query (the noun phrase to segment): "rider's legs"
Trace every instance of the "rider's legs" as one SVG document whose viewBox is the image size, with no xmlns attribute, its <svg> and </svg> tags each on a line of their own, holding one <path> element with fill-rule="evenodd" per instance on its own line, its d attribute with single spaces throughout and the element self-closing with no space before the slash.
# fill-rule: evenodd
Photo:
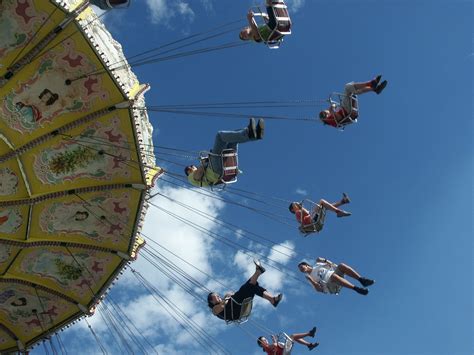
<svg viewBox="0 0 474 355">
<path fill-rule="evenodd" d="M 343 211 L 337 207 L 336 204 L 332 204 L 323 199 L 322 198 L 319 202 L 320 205 L 327 209 L 332 211 L 336 213 L 340 213 Z"/>
<path fill-rule="evenodd" d="M 330 281 L 334 282 L 341 286 L 346 288 L 353 289 L 354 287 L 354 285 L 347 280 L 340 276 L 335 273 L 333 273 L 330 278 Z"/>
<path fill-rule="evenodd" d="M 223 150 L 231 148 L 237 150 L 237 143 L 244 143 L 255 139 L 250 138 L 248 128 L 238 130 L 232 131 L 219 131 L 216 135 L 213 147 L 210 152 L 216 155 L 210 155 L 209 159 L 210 159 L 212 170 L 218 174 L 222 174 L 222 159 L 221 155 Z"/>
<path fill-rule="evenodd" d="M 362 82 L 358 83 L 354 82 L 347 83 L 344 88 L 344 95 L 341 101 L 341 106 L 349 113 L 353 111 L 352 103 L 352 99 L 353 95 L 363 94 L 367 92 L 374 91 L 374 87 L 372 85 L 372 81 L 368 81 L 366 82 Z"/>
<path fill-rule="evenodd" d="M 359 280 L 361 276 L 359 276 L 361 275 L 354 270 L 354 269 L 347 265 L 343 263 L 338 264 L 338 268 L 342 273 L 351 277 L 357 280 Z"/>
</svg>

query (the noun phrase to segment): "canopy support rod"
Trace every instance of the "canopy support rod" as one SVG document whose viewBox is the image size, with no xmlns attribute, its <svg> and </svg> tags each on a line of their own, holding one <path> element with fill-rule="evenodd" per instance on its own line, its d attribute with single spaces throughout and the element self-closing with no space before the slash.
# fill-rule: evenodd
<svg viewBox="0 0 474 355">
<path fill-rule="evenodd" d="M 0 164 L 6 161 L 19 156 L 23 154 L 27 151 L 43 143 L 48 140 L 53 138 L 60 134 L 62 134 L 78 126 L 99 118 L 106 115 L 115 110 L 119 108 L 122 109 L 127 104 L 129 108 L 132 104 L 132 101 L 125 101 L 127 102 L 122 102 L 115 105 L 104 108 L 81 117 L 74 121 L 66 124 L 53 131 L 39 137 L 27 143 L 20 147 L 0 156 Z"/>
<path fill-rule="evenodd" d="M 8 68 L 6 73 L 0 78 L 0 89 L 17 73 L 27 65 L 33 61 L 41 51 L 49 45 L 64 29 L 68 25 L 88 6 L 88 2 L 84 2 L 79 8 L 72 12 L 66 15 L 66 18 L 56 27 L 52 30 L 43 38 L 27 53 Z"/>
<path fill-rule="evenodd" d="M 7 201 L 0 201 L 0 208 L 8 207 L 13 206 L 30 205 L 40 203 L 46 200 L 54 199 L 71 195 L 75 194 L 88 193 L 102 191 L 106 191 L 119 189 L 130 188 L 140 190 L 145 190 L 146 186 L 142 184 L 120 183 L 104 185 L 85 187 L 72 189 L 61 191 L 54 192 L 39 196 L 36 197 L 17 200 Z"/>
</svg>

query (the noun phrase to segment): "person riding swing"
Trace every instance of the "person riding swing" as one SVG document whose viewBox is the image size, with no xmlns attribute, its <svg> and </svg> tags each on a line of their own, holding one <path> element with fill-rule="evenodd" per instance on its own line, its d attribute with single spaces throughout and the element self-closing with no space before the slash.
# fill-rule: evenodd
<svg viewBox="0 0 474 355">
<path fill-rule="evenodd" d="M 298 343 L 304 345 L 311 351 L 319 345 L 319 342 L 311 343 L 304 339 L 306 337 L 314 337 L 317 329 L 318 328 L 314 327 L 306 333 L 297 333 L 289 335 L 282 333 L 278 335 L 271 335 L 272 343 L 269 342 L 264 336 L 260 336 L 257 340 L 257 344 L 262 348 L 263 352 L 265 352 L 269 355 L 286 355 L 290 354 L 294 343 Z"/>
<path fill-rule="evenodd" d="M 239 38 L 244 41 L 254 41 L 258 43 L 262 42 L 266 44 L 271 48 L 278 48 L 282 41 L 285 35 L 291 34 L 291 21 L 289 16 L 287 7 L 283 0 L 266 0 L 265 4 L 267 13 L 257 12 L 250 10 L 247 15 L 247 18 L 249 25 L 240 31 Z M 257 24 L 256 17 L 260 17 L 264 19 L 265 23 L 261 25 Z"/>
<path fill-rule="evenodd" d="M 246 321 L 250 314 L 252 301 L 255 295 L 265 299 L 275 307 L 277 307 L 283 296 L 280 294 L 274 297 L 264 288 L 259 285 L 258 278 L 266 271 L 265 269 L 258 260 L 253 260 L 256 267 L 255 272 L 247 282 L 241 286 L 237 292 L 231 292 L 226 294 L 223 299 L 219 294 L 213 292 L 209 293 L 207 299 L 209 308 L 210 308 L 215 316 L 229 323 L 235 322 L 240 323 Z"/>
<path fill-rule="evenodd" d="M 311 212 L 304 207 L 302 203 L 296 202 L 289 203 L 289 211 L 293 214 L 295 214 L 296 219 L 300 224 L 299 229 L 302 233 L 307 234 L 314 232 L 318 232 L 322 230 L 324 223 L 326 210 L 333 211 L 339 217 L 346 217 L 351 215 L 351 213 L 339 208 L 342 205 L 350 203 L 350 199 L 346 193 L 343 193 L 343 196 L 341 200 L 330 204 L 327 200 L 321 199 L 318 204 L 313 202 L 314 206 Z"/>
<path fill-rule="evenodd" d="M 208 160 L 201 160 L 203 164 L 199 167 L 192 165 L 186 166 L 184 170 L 188 178 L 188 182 L 197 187 L 206 187 L 226 183 L 225 179 L 226 167 L 225 165 L 227 152 L 237 152 L 238 147 L 238 143 L 244 143 L 256 140 L 261 140 L 264 136 L 265 125 L 263 119 L 259 119 L 257 125 L 254 118 L 250 118 L 248 127 L 239 130 L 231 131 L 219 131 L 216 135 L 214 145 L 211 151 L 208 155 Z M 237 175 L 238 168 L 234 165 L 233 169 Z"/>
<path fill-rule="evenodd" d="M 369 81 L 360 83 L 352 82 L 346 84 L 344 90 L 344 94 L 339 94 L 335 93 L 331 96 L 335 95 L 339 96 L 339 102 L 336 102 L 330 99 L 331 104 L 329 108 L 320 112 L 319 117 L 323 124 L 338 128 L 344 128 L 345 126 L 356 122 L 359 115 L 359 111 L 357 95 L 369 92 L 374 92 L 378 95 L 384 90 L 388 83 L 386 80 L 380 82 L 382 76 L 378 75 L 373 79 Z"/>
</svg>

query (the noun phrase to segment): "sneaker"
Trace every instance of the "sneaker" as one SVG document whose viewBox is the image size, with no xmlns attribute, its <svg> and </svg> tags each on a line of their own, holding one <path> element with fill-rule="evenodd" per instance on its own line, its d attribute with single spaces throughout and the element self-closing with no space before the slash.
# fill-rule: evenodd
<svg viewBox="0 0 474 355">
<path fill-rule="evenodd" d="M 319 346 L 319 342 L 314 342 L 316 343 L 312 343 L 308 345 L 307 346 L 310 352 L 312 350 L 318 346 Z"/>
<path fill-rule="evenodd" d="M 382 92 L 387 85 L 388 83 L 385 79 L 381 84 L 377 85 L 377 86 L 374 90 L 378 96 L 381 92 Z"/>
<path fill-rule="evenodd" d="M 373 89 L 375 89 L 379 83 L 381 79 L 382 75 L 378 75 L 371 81 L 371 85 Z"/>
<path fill-rule="evenodd" d="M 308 333 L 310 337 L 314 337 L 317 329 L 317 327 L 313 327 Z"/>
<path fill-rule="evenodd" d="M 369 279 L 362 277 L 360 277 L 359 280 L 360 284 L 365 287 L 370 286 L 374 284 L 374 280 Z"/>
<path fill-rule="evenodd" d="M 250 118 L 249 123 L 247 127 L 248 131 L 248 137 L 251 139 L 257 139 L 256 127 L 256 123 L 254 118 Z"/>
<path fill-rule="evenodd" d="M 256 270 L 260 271 L 261 275 L 262 274 L 267 270 L 262 266 L 260 261 L 256 259 L 253 260 L 253 261 L 256 267 Z"/>
<path fill-rule="evenodd" d="M 273 302 L 274 300 L 273 306 L 276 308 L 280 302 L 282 300 L 283 296 L 284 295 L 280 294 L 279 295 L 273 298 Z"/>
<path fill-rule="evenodd" d="M 337 211 L 337 216 L 338 218 L 342 217 L 346 217 L 351 216 L 352 213 L 342 210 L 341 209 L 338 213 Z"/>
<path fill-rule="evenodd" d="M 343 204 L 347 204 L 351 202 L 349 196 L 345 193 L 344 192 L 342 193 L 343 197 L 341 201 Z"/>
<path fill-rule="evenodd" d="M 370 292 L 369 291 L 368 289 L 355 286 L 353 287 L 354 291 L 356 291 L 358 293 L 362 295 L 366 295 Z"/>
<path fill-rule="evenodd" d="M 265 124 L 264 119 L 259 119 L 258 122 L 256 129 L 256 135 L 257 139 L 263 139 L 264 135 L 265 128 Z"/>
</svg>

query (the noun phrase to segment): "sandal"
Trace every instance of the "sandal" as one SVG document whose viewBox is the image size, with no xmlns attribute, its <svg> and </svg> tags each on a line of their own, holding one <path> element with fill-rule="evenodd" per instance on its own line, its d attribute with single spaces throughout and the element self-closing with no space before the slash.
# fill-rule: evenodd
<svg viewBox="0 0 474 355">
<path fill-rule="evenodd" d="M 262 266 L 260 261 L 256 259 L 253 260 L 253 261 L 256 267 L 256 270 L 261 272 L 260 273 L 262 274 L 267 270 Z"/>
<path fill-rule="evenodd" d="M 273 306 L 276 308 L 280 302 L 282 300 L 283 296 L 284 295 L 280 294 L 279 295 L 273 298 Z"/>
</svg>

